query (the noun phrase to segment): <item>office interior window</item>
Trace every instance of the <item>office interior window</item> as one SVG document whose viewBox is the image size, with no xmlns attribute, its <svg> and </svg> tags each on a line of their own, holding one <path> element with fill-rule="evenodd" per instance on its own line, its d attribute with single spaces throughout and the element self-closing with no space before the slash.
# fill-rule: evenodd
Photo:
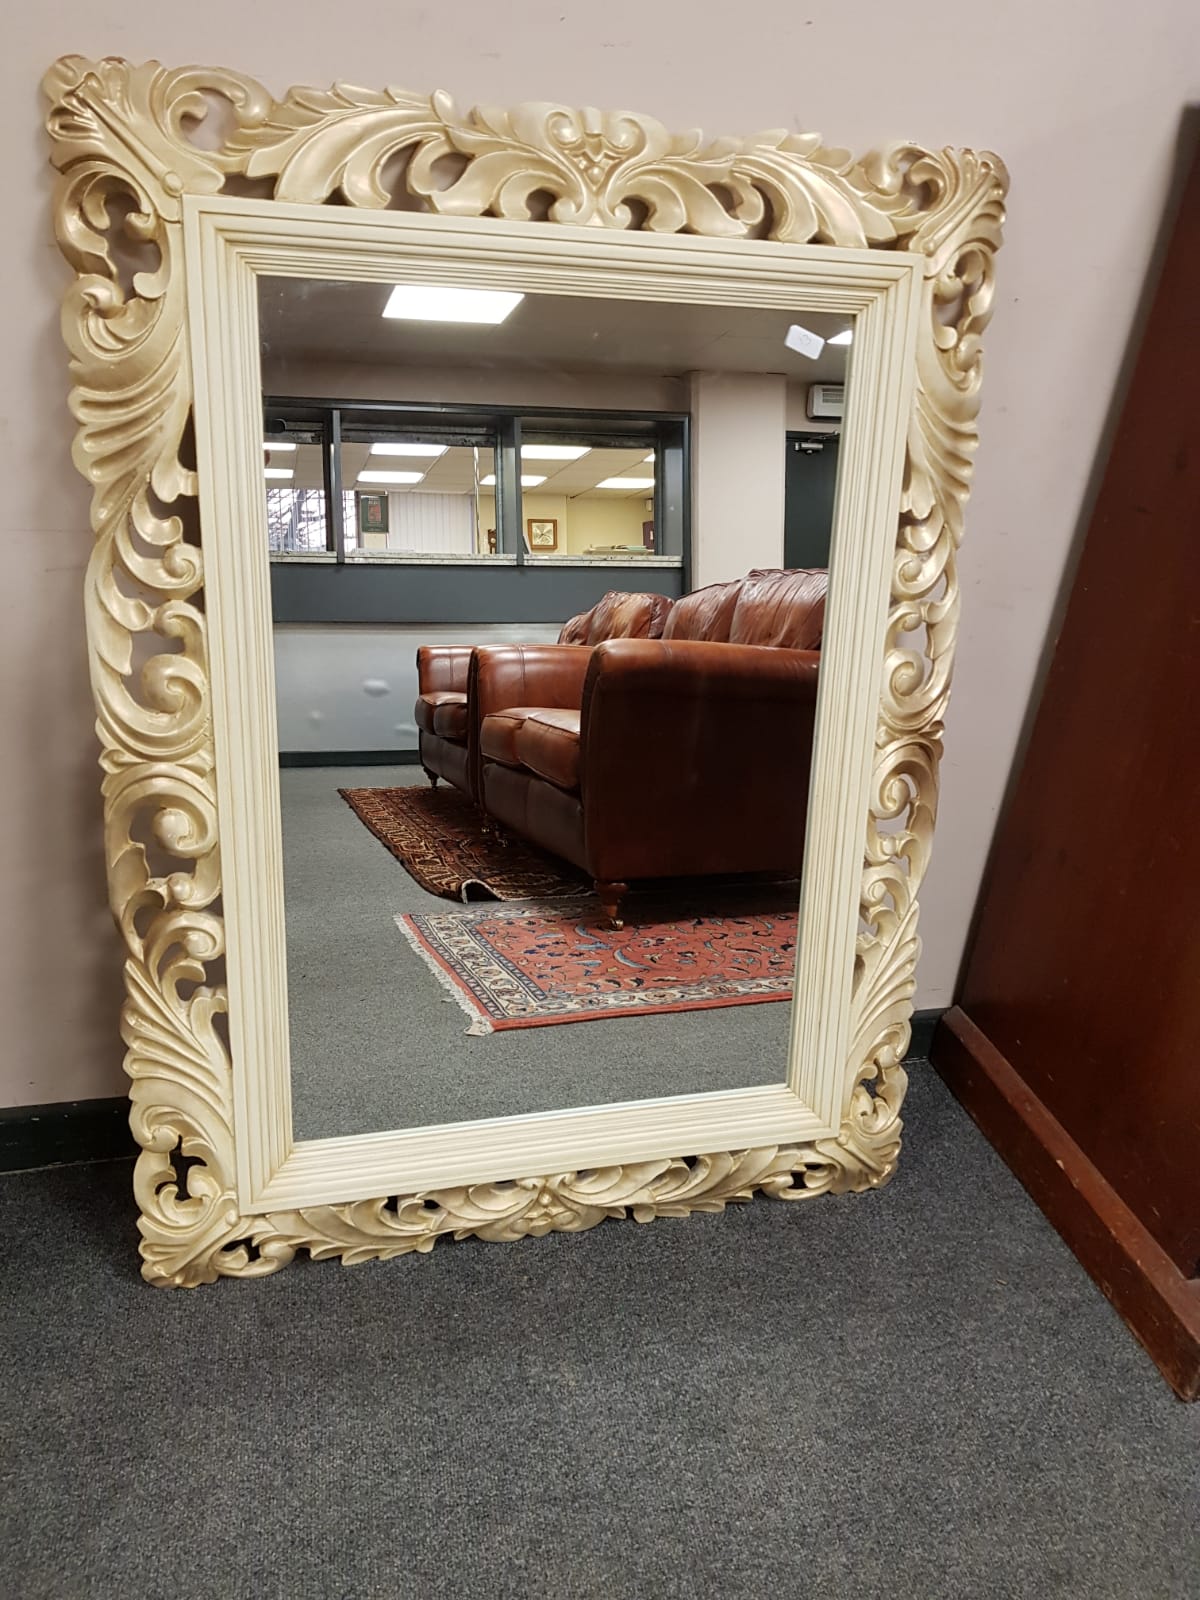
<svg viewBox="0 0 1200 1600">
<path fill-rule="evenodd" d="M 688 508 L 687 418 L 683 415 L 569 411 L 525 413 L 509 408 L 337 402 L 286 397 L 265 401 L 264 454 L 270 551 L 280 557 L 333 556 L 336 561 L 486 560 L 493 556 L 508 562 L 606 560 L 626 564 L 654 556 L 680 562 L 686 547 Z"/>
<path fill-rule="evenodd" d="M 528 559 L 581 556 L 635 559 L 656 553 L 656 496 L 658 447 L 652 435 L 625 438 L 594 430 L 573 435 L 540 433 L 524 428 L 520 450 L 524 548 Z"/>
<path fill-rule="evenodd" d="M 319 554 L 332 548 L 329 534 L 324 469 L 324 427 L 319 424 L 291 426 L 264 434 L 264 468 L 269 550 L 274 554 Z"/>
<path fill-rule="evenodd" d="M 356 423 L 344 426 L 340 452 L 342 485 L 346 496 L 345 547 L 347 559 L 386 555 L 483 556 L 496 552 L 495 484 L 497 468 L 495 431 L 488 428 L 397 427 Z"/>
</svg>

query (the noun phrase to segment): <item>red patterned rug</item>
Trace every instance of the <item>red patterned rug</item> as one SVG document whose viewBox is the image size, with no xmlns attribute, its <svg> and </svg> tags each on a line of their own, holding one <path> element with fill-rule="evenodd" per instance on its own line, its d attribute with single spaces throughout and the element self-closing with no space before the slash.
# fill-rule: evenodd
<svg viewBox="0 0 1200 1600">
<path fill-rule="evenodd" d="M 629 902 L 624 929 L 614 929 L 592 899 L 488 905 L 454 913 L 398 915 L 395 920 L 411 944 L 472 1019 L 468 1033 L 789 1000 L 792 992 L 797 916 L 794 888 L 790 901 L 778 889 L 707 895 L 703 911 L 685 911 L 678 899 L 667 909 L 661 899 Z"/>
<path fill-rule="evenodd" d="M 483 831 L 480 811 L 464 796 L 446 784 L 436 789 L 420 785 L 408 787 L 343 789 L 338 791 L 362 822 L 426 891 L 461 902 L 488 897 L 502 900 L 580 895 L 589 881 L 571 865 L 512 836 L 503 844 Z"/>
</svg>

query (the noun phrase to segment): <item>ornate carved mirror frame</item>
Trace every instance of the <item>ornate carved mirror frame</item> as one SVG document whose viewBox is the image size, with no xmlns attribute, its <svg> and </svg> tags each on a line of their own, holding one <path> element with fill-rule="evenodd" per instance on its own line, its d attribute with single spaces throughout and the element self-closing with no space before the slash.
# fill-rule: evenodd
<svg viewBox="0 0 1200 1600">
<path fill-rule="evenodd" d="M 126 948 L 124 1022 L 145 1278 L 181 1286 L 275 1271 L 300 1249 L 349 1262 L 430 1249 L 442 1234 L 502 1240 L 589 1227 L 608 1217 L 680 1216 L 764 1193 L 785 1200 L 876 1187 L 898 1159 L 917 943 L 917 898 L 933 835 L 942 729 L 958 616 L 956 561 L 975 448 L 983 331 L 989 319 L 1007 176 L 994 155 L 897 145 L 860 161 L 811 137 L 777 133 L 705 143 L 641 116 L 541 105 L 458 114 L 445 95 L 293 88 L 282 100 L 231 71 L 63 58 L 46 75 L 59 244 L 76 273 L 62 312 L 73 377 L 74 460 L 93 488 L 87 619 L 100 742 L 110 899 Z M 266 541 L 228 535 L 256 527 L 254 272 L 386 278 L 413 244 L 478 276 L 491 256 L 527 259 L 530 274 L 679 273 L 760 291 L 794 262 L 793 300 L 857 316 L 852 372 L 884 381 L 882 401 L 851 385 L 818 739 L 821 766 L 848 773 L 835 800 L 814 799 L 801 928 L 801 966 L 788 1085 L 566 1115 L 561 1149 L 521 1131 L 537 1117 L 444 1130 L 430 1160 L 400 1160 L 394 1133 L 292 1144 L 279 1003 L 281 913 L 270 892 L 247 891 L 255 842 L 278 854 L 278 795 L 262 784 L 274 723 L 269 698 L 255 732 L 227 685 L 243 649 L 261 690 L 269 636 Z M 876 562 L 842 530 L 881 527 Z M 374 1171 L 417 1174 L 400 1193 L 371 1186 Z M 766 1097 L 788 1090 L 797 1109 L 766 1118 Z M 609 1133 L 588 1143 L 582 1119 L 609 1113 Z M 491 1142 L 463 1156 L 469 1130 L 484 1128 Z M 227 127 L 214 136 L 208 114 L 218 101 Z"/>
</svg>

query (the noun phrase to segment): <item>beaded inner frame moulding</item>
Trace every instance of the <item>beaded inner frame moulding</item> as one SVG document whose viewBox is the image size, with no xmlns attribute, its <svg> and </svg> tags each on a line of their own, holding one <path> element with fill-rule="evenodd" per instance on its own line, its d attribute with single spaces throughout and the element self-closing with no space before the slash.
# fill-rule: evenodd
<svg viewBox="0 0 1200 1600">
<path fill-rule="evenodd" d="M 275 1271 L 302 1250 L 351 1262 L 429 1249 L 445 1233 L 501 1241 L 590 1227 L 607 1218 L 681 1216 L 761 1193 L 786 1200 L 878 1187 L 897 1165 L 917 945 L 917 894 L 932 845 L 943 722 L 958 618 L 956 563 L 975 447 L 983 332 L 990 318 L 1007 174 L 996 156 L 899 144 L 862 159 L 785 132 L 706 142 L 642 116 L 536 104 L 460 114 L 445 94 L 294 88 L 281 99 L 233 71 L 65 57 L 46 74 L 58 241 L 75 274 L 64 304 L 78 467 L 92 486 L 94 545 L 85 594 L 111 902 L 126 950 L 124 1018 L 144 1276 L 155 1284 L 184 1286 Z M 266 538 L 231 537 L 261 524 L 254 338 L 254 273 L 385 279 L 417 268 L 474 283 L 518 260 L 542 286 L 698 298 L 842 311 L 856 318 L 818 731 L 788 1083 L 561 1114 L 297 1143 L 291 1138 L 276 790 L 272 799 Z M 240 670 L 252 713 L 228 689 Z"/>
</svg>

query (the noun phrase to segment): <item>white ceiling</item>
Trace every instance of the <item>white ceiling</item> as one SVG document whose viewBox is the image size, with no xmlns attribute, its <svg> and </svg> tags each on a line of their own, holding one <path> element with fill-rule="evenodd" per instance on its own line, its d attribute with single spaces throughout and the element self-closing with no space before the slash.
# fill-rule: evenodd
<svg viewBox="0 0 1200 1600">
<path fill-rule="evenodd" d="M 264 355 L 275 365 L 292 359 L 497 370 L 615 371 L 673 377 L 693 371 L 779 373 L 800 384 L 843 382 L 847 349 L 828 345 L 815 362 L 784 347 L 787 327 L 794 321 L 825 338 L 847 327 L 845 319 L 773 309 L 528 294 L 502 325 L 490 326 L 413 322 L 381 317 L 390 289 L 389 284 L 260 278 L 260 326 Z"/>
</svg>

